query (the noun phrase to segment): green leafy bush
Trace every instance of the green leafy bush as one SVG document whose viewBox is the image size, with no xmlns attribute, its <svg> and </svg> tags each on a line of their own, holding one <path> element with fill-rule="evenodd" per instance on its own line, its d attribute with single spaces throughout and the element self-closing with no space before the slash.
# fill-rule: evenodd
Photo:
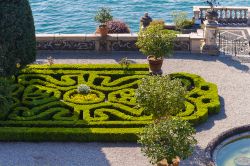
<svg viewBox="0 0 250 166">
<path fill-rule="evenodd" d="M 36 45 L 35 30 L 33 18 L 31 9 L 28 0 L 1 0 L 0 3 L 0 47 L 0 76 L 10 76 L 14 74 L 18 71 L 20 67 L 24 67 L 26 65 L 35 61 L 36 55 Z"/>
<path fill-rule="evenodd" d="M 159 25 L 163 26 L 164 29 L 165 21 L 161 19 L 158 20 L 154 20 L 151 22 L 150 22 L 149 26 L 152 26 Z"/>
<path fill-rule="evenodd" d="M 85 84 L 82 84 L 78 85 L 77 89 L 78 93 L 82 94 L 86 94 L 90 93 L 91 90 L 89 86 Z"/>
<path fill-rule="evenodd" d="M 184 108 L 185 97 L 186 91 L 185 87 L 183 87 L 181 82 L 179 79 L 175 79 L 171 80 L 172 79 L 168 76 L 149 76 L 142 79 L 141 83 L 136 91 L 136 99 L 140 106 L 144 108 L 146 114 L 153 114 L 154 119 L 155 118 L 159 118 L 171 115 L 175 115 L 182 111 Z"/>
<path fill-rule="evenodd" d="M 195 146 L 197 142 L 194 137 L 195 131 L 193 127 L 189 123 L 178 118 L 173 118 L 166 120 L 162 120 L 157 123 L 151 124 L 143 129 L 144 130 L 140 133 L 138 143 L 140 143 L 142 147 L 142 152 L 149 158 L 151 163 L 155 164 L 164 159 L 166 159 L 170 164 L 172 161 L 172 159 L 176 158 L 176 156 L 180 157 L 181 159 L 185 159 L 191 155 Z"/>
<path fill-rule="evenodd" d="M 177 30 L 180 30 L 186 28 L 190 28 L 194 25 L 194 21 L 188 19 L 188 16 L 186 12 L 176 11 L 172 13 L 172 15 L 173 21 L 175 25 Z"/>
<path fill-rule="evenodd" d="M 159 24 L 156 25 L 152 26 L 148 26 L 145 30 L 141 30 L 138 35 L 138 38 L 136 44 L 140 51 L 147 56 L 152 55 L 156 58 L 168 57 L 171 56 L 171 55 L 173 51 L 174 44 L 173 44 L 177 34 L 172 31 L 163 30 L 163 26 Z"/>
<path fill-rule="evenodd" d="M 101 7 L 97 12 L 97 13 L 94 19 L 95 21 L 100 23 L 103 24 L 107 22 L 112 20 L 113 18 L 113 16 L 111 14 L 111 9 L 109 8 Z"/>
</svg>

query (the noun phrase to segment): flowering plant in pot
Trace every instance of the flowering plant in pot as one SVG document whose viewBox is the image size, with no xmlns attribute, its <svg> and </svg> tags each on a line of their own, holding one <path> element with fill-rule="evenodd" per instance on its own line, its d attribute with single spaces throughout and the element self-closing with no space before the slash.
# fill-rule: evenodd
<svg viewBox="0 0 250 166">
<path fill-rule="evenodd" d="M 98 27 L 97 32 L 101 34 L 101 36 L 107 36 L 108 32 L 108 28 L 107 27 L 106 22 L 110 21 L 114 18 L 113 17 L 111 14 L 111 9 L 103 7 L 101 8 L 97 11 L 97 15 L 96 13 L 94 20 L 95 18 L 95 21 L 100 23 L 99 28 Z"/>
<path fill-rule="evenodd" d="M 219 1 L 218 3 L 217 0 L 206 0 L 206 2 L 210 7 L 211 8 L 206 11 L 206 18 L 208 21 L 209 22 L 213 22 L 217 20 L 218 18 L 218 13 L 216 9 L 215 10 L 215 6 L 219 5 Z"/>
<path fill-rule="evenodd" d="M 176 37 L 176 33 L 174 31 L 168 30 L 164 30 L 164 26 L 160 24 L 155 24 L 157 25 L 151 25 L 144 29 L 145 30 L 140 30 L 136 44 L 139 49 L 144 55 L 148 56 L 147 58 L 148 60 L 151 72 L 155 74 L 161 72 L 161 69 L 164 57 L 170 57 L 172 54 L 174 45 L 174 41 Z"/>
<path fill-rule="evenodd" d="M 177 79 L 171 79 L 170 76 L 149 76 L 142 79 L 141 83 L 136 91 L 135 95 L 136 99 L 140 106 L 144 108 L 145 114 L 152 114 L 153 120 L 155 122 L 145 127 L 143 131 L 139 135 L 139 139 L 138 141 L 141 145 L 141 149 L 145 156 L 147 156 L 152 164 L 156 164 L 159 166 L 168 166 L 168 164 L 172 164 L 175 166 L 179 166 L 180 159 L 184 159 L 188 157 L 192 152 L 196 143 L 196 141 L 193 136 L 195 132 L 194 128 L 186 121 L 182 120 L 178 118 L 173 118 L 172 116 L 176 115 L 182 111 L 185 107 L 185 102 L 186 88 L 182 86 L 181 80 Z"/>
<path fill-rule="evenodd" d="M 130 33 L 130 30 L 127 24 L 119 20 L 113 20 L 106 22 L 106 24 L 108 29 L 108 33 L 111 34 L 115 34 L 126 33 Z"/>
</svg>

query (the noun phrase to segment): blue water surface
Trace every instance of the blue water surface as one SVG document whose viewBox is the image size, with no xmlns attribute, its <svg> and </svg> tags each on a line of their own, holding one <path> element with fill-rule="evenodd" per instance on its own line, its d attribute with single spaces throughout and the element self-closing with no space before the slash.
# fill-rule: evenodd
<svg viewBox="0 0 250 166">
<path fill-rule="evenodd" d="M 48 33 L 52 34 L 57 33 L 65 34 L 92 33 L 95 31 L 97 25 L 94 21 L 94 17 L 99 7 L 108 7 L 112 9 L 112 14 L 116 20 L 117 19 L 122 20 L 128 24 L 132 32 L 137 32 L 139 27 L 139 21 L 141 16 L 147 11 L 153 19 L 162 19 L 168 22 L 172 22 L 171 15 L 172 11 L 185 11 L 189 13 L 189 17 L 191 18 L 193 14 L 192 11 L 192 6 L 197 5 L 205 5 L 204 0 L 30 0 L 31 5 L 35 21 L 36 29 L 36 33 Z M 250 6 L 250 0 L 221 0 L 220 3 L 224 6 Z"/>
</svg>

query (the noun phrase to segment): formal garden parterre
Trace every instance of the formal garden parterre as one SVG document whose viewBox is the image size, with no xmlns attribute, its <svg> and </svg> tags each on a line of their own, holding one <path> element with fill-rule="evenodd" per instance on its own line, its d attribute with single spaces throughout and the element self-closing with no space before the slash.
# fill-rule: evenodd
<svg viewBox="0 0 250 166">
<path fill-rule="evenodd" d="M 135 90 L 140 83 L 141 79 L 148 75 L 148 65 L 140 64 L 131 64 L 127 67 L 118 64 L 106 65 L 31 65 L 20 71 L 16 78 L 15 83 L 12 87 L 13 105 L 9 112 L 1 112 L 1 117 L 0 140 L 17 141 L 135 141 L 138 139 L 137 135 L 145 125 L 152 123 L 152 115 L 147 115 L 142 108 L 138 106 L 135 96 Z M 185 109 L 177 115 L 183 119 L 188 121 L 195 125 L 205 122 L 210 114 L 218 113 L 220 109 L 220 103 L 216 85 L 212 83 L 207 82 L 199 76 L 193 74 L 183 73 L 172 73 L 171 78 L 179 78 L 188 91 L 186 95 Z M 91 94 L 94 94 L 94 99 L 82 100 L 75 99 L 74 96 L 77 92 L 77 87 L 81 84 L 87 84 L 91 89 Z"/>
</svg>

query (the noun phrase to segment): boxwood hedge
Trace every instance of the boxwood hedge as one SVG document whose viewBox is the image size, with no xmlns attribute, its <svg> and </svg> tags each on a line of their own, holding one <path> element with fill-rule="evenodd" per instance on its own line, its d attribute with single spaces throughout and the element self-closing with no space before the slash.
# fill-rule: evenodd
<svg viewBox="0 0 250 166">
<path fill-rule="evenodd" d="M 0 118 L 0 140 L 15 141 L 134 141 L 137 139 L 136 134 L 146 125 L 152 123 L 152 116 L 144 113 L 143 108 L 139 108 L 134 97 L 135 90 L 143 77 L 148 74 L 148 66 L 140 64 L 132 64 L 128 68 L 124 68 L 120 65 L 54 65 L 50 66 L 46 65 L 32 65 L 20 71 L 16 79 L 16 83 L 12 87 L 13 91 L 12 93 L 14 104 L 9 112 L 1 112 L 5 118 Z M 218 113 L 220 110 L 220 103 L 216 85 L 205 81 L 204 79 L 197 75 L 185 73 L 172 73 L 171 78 L 180 78 L 183 84 L 188 90 L 186 105 L 186 109 L 177 115 L 195 125 L 205 122 L 210 114 Z M 75 102 L 71 97 L 76 91 L 78 84 L 87 84 L 93 91 L 97 95 L 98 99 L 90 102 Z"/>
</svg>

